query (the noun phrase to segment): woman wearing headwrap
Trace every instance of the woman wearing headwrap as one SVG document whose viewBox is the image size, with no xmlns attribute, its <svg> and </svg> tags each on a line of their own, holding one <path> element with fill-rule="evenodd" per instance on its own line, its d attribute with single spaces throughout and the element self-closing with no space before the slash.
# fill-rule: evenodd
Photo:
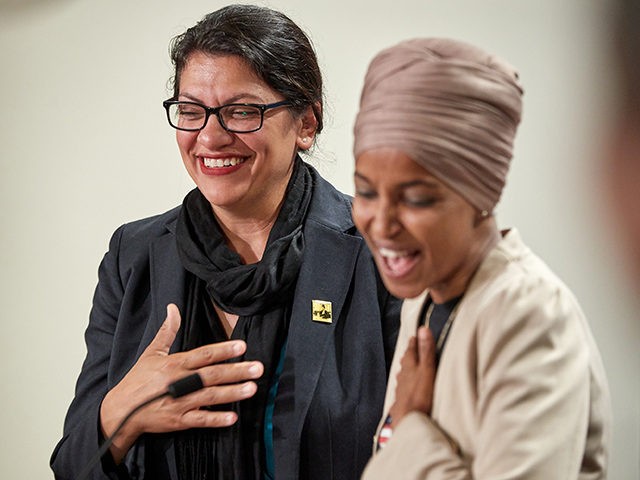
<svg viewBox="0 0 640 480">
<path fill-rule="evenodd" d="M 355 127 L 355 181 L 354 220 L 369 245 L 388 289 L 404 300 L 400 333 L 387 390 L 384 413 L 375 441 L 376 452 L 364 472 L 364 479 L 587 479 L 605 477 L 609 452 L 611 412 L 608 389 L 601 360 L 584 315 L 572 293 L 524 243 L 515 229 L 500 231 L 493 212 L 505 185 L 515 133 L 520 120 L 522 88 L 515 71 L 503 61 L 471 45 L 447 39 L 411 39 L 383 51 L 372 60 L 366 77 Z"/>
</svg>

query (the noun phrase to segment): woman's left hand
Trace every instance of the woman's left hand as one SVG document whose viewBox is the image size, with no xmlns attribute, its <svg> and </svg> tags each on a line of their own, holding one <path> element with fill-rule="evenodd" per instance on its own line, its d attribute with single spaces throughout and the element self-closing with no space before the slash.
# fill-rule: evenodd
<svg viewBox="0 0 640 480">
<path fill-rule="evenodd" d="M 435 345 L 433 337 L 428 327 L 422 326 L 418 329 L 417 337 L 412 337 L 404 354 L 401 361 L 401 368 L 397 376 L 397 381 L 395 401 L 390 410 L 392 421 L 392 427 L 397 425 L 406 414 L 412 411 L 418 411 L 430 415 L 433 397 L 433 390 L 436 370 L 435 363 Z"/>
</svg>

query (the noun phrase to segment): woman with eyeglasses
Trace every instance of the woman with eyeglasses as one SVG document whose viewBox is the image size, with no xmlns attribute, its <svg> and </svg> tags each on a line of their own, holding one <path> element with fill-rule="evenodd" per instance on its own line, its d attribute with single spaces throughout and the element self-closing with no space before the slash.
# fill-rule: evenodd
<svg viewBox="0 0 640 480">
<path fill-rule="evenodd" d="M 405 301 L 382 420 L 375 442 L 376 451 L 365 471 L 363 479 L 483 479 L 605 479 L 611 439 L 611 407 L 603 365 L 587 321 L 574 295 L 524 243 L 516 229 L 498 229 L 495 210 L 506 181 L 515 134 L 521 117 L 523 91 L 516 71 L 504 61 L 474 46 L 450 39 L 432 38 L 405 41 L 382 51 L 369 63 L 354 131 L 355 178 L 354 221 L 370 246 L 386 287 Z"/>
<path fill-rule="evenodd" d="M 310 149 L 322 127 L 322 81 L 314 50 L 306 35 L 287 16 L 267 8 L 234 4 L 211 13 L 172 42 L 171 57 L 175 68 L 173 97 L 163 103 L 186 169 L 196 185 L 179 207 L 158 216 L 127 224 L 116 230 L 101 266 L 86 338 L 88 352 L 65 423 L 64 434 L 52 456 L 51 465 L 58 479 L 76 479 L 100 445 L 135 407 L 164 392 L 171 383 L 198 372 L 205 387 L 179 398 L 164 397 L 142 408 L 117 432 L 107 453 L 91 472 L 89 478 L 172 480 L 213 479 L 358 479 L 370 455 L 370 442 L 381 414 L 386 381 L 399 321 L 399 302 L 383 287 L 368 249 L 352 223 L 350 198 L 338 192 L 298 155 Z"/>
</svg>

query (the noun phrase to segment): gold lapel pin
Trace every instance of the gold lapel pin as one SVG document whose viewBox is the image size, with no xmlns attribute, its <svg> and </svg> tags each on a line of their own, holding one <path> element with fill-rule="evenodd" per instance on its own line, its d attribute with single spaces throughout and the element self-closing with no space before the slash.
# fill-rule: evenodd
<svg viewBox="0 0 640 480">
<path fill-rule="evenodd" d="M 332 305 L 330 301 L 320 300 L 312 300 L 312 320 L 317 322 L 328 323 L 332 323 Z"/>
</svg>

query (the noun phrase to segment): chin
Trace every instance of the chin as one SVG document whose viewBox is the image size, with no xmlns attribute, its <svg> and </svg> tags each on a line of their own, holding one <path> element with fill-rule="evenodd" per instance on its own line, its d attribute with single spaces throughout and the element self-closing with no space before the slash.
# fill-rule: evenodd
<svg viewBox="0 0 640 480">
<path fill-rule="evenodd" d="M 398 298 L 405 299 L 410 299 L 418 296 L 423 293 L 426 288 L 419 285 L 399 282 L 395 280 L 388 279 L 383 276 L 383 282 L 388 290 L 391 294 Z"/>
<path fill-rule="evenodd" d="M 246 191 L 236 185 L 222 184 L 221 183 L 215 184 L 211 182 L 197 182 L 196 185 L 199 190 L 212 206 L 221 207 L 231 207 L 241 201 L 245 195 Z"/>
</svg>

